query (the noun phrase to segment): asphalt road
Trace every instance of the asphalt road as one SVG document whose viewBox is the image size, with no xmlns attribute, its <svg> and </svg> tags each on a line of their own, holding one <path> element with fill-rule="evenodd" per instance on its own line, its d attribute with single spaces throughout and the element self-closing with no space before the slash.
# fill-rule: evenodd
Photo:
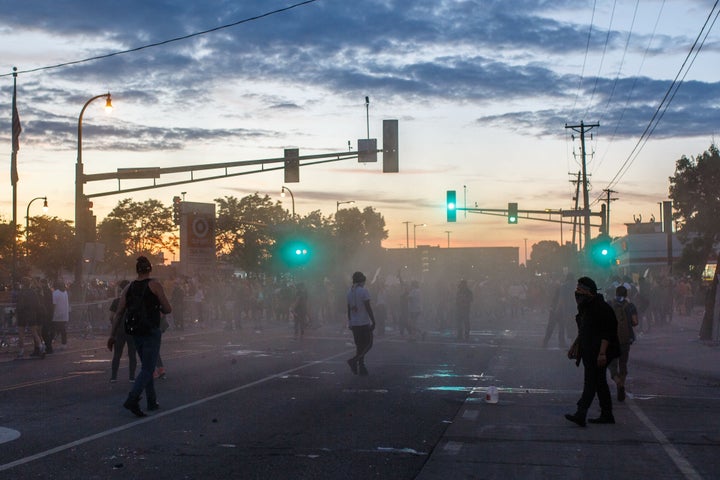
<svg viewBox="0 0 720 480">
<path fill-rule="evenodd" d="M 97 348 L 62 351 L 41 360 L 18 360 L 1 364 L 0 478 L 135 479 L 199 479 L 214 478 L 271 479 L 604 478 L 717 478 L 720 467 L 717 451 L 720 444 L 720 386 L 710 381 L 631 364 L 630 399 L 614 407 L 617 425 L 580 428 L 566 421 L 562 414 L 573 411 L 582 385 L 582 375 L 559 349 L 540 349 L 543 318 L 539 313 L 499 326 L 480 321 L 469 342 L 457 342 L 451 332 L 428 331 L 424 340 L 412 341 L 393 335 L 378 339 L 368 357 L 369 377 L 353 376 L 345 362 L 353 350 L 349 332 L 332 326 L 312 331 L 303 340 L 293 340 L 290 327 L 276 326 L 259 334 L 250 330 L 173 332 L 164 339 L 162 354 L 169 373 L 157 386 L 161 409 L 140 420 L 121 407 L 129 388 L 126 363 L 121 367 L 119 383 L 109 384 L 110 356 L 97 338 Z M 485 403 L 485 391 L 490 384 L 501 389 L 498 404 Z"/>
</svg>

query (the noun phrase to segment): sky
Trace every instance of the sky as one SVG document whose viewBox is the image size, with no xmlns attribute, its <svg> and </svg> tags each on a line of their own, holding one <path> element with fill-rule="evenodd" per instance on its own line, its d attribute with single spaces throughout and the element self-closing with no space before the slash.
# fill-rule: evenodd
<svg viewBox="0 0 720 480">
<path fill-rule="evenodd" d="M 284 148 L 299 148 L 300 155 L 345 152 L 368 134 L 382 145 L 382 120 L 398 119 L 400 173 L 382 173 L 382 162 L 364 165 L 352 160 L 300 168 L 300 183 L 284 184 L 282 170 L 94 198 L 94 211 L 100 221 L 122 198 L 157 199 L 170 206 L 175 194 L 197 203 L 258 193 L 292 206 L 280 194 L 283 184 L 292 190 L 298 215 L 317 210 L 330 217 L 339 208 L 372 207 L 383 215 L 389 234 L 385 248 L 425 245 L 459 247 L 518 246 L 521 264 L 539 240 L 571 241 L 573 227 L 523 218 L 514 226 L 501 217 L 459 211 L 457 223 L 446 223 L 445 192 L 456 189 L 460 206 L 502 210 L 515 201 L 521 210 L 574 209 L 576 173 L 581 169 L 580 136 L 567 126 L 599 124 L 585 135 L 591 209 L 599 211 L 604 188 L 612 190 L 610 235 L 624 235 L 626 223 L 660 217 L 660 202 L 668 199 L 669 179 L 679 158 L 699 155 L 711 146 L 720 132 L 720 27 L 714 24 L 720 8 L 715 0 L 514 0 L 510 1 L 378 0 L 146 1 L 0 1 L 0 150 L 6 166 L 1 168 L 0 218 L 12 219 L 12 188 L 10 184 L 12 73 L 17 66 L 17 105 L 22 127 L 18 157 L 18 223 L 24 223 L 28 203 L 37 196 L 48 196 L 48 215 L 73 220 L 78 117 L 86 100 L 109 91 L 115 108 L 107 115 L 103 99 L 92 102 L 82 116 L 83 158 L 85 174 L 114 172 L 118 168 L 185 166 L 283 157 Z M 116 181 L 86 184 L 85 193 L 117 191 Z M 187 173 L 161 178 L 158 183 L 190 179 Z M 35 202 L 29 216 L 42 215 L 41 203 Z M 149 181 L 122 181 L 123 188 Z"/>
</svg>

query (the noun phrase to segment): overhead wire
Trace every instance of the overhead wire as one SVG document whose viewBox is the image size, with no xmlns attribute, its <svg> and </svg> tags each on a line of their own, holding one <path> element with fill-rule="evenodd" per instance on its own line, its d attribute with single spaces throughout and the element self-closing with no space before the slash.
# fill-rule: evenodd
<svg viewBox="0 0 720 480">
<path fill-rule="evenodd" d="M 697 57 L 720 13 L 719 9 L 716 13 L 715 11 L 720 0 L 716 0 L 702 27 L 678 71 L 648 124 L 628 156 L 618 171 L 608 184 L 606 189 L 610 189 L 616 185 L 629 169 L 632 164 L 637 158 L 664 115 L 692 65 Z M 592 203 L 595 204 L 600 200 L 600 196 Z M 712 22 L 706 31 L 711 18 Z M 715 19 L 712 18 L 714 13 Z"/>
<path fill-rule="evenodd" d="M 204 35 L 237 26 L 246 23 L 258 20 L 316 2 L 317 0 L 306 0 L 301 2 L 261 14 L 234 22 L 205 30 L 161 41 L 152 43 L 129 49 L 95 56 L 79 60 L 65 62 L 57 64 L 13 72 L 0 75 L 2 77 L 19 74 L 25 74 L 64 67 L 93 61 L 135 52 L 176 42 Z"/>
<path fill-rule="evenodd" d="M 583 118 L 587 116 L 592 105 L 597 88 L 599 80 L 602 70 L 612 29 L 617 2 L 617 0 L 615 0 L 613 6 L 610 17 L 608 28 L 602 53 L 598 69 L 598 73 L 596 74 L 595 79 L 590 97 L 588 101 L 587 105 Z"/>
</svg>

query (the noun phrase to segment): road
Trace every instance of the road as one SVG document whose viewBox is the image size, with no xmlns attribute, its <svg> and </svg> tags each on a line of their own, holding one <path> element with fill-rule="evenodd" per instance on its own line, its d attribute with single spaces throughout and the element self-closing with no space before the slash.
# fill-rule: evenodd
<svg viewBox="0 0 720 480">
<path fill-rule="evenodd" d="M 168 369 L 167 379 L 157 381 L 161 409 L 140 420 L 121 407 L 130 385 L 127 380 L 109 384 L 110 354 L 103 348 L 104 337 L 49 356 L 44 360 L 18 360 L 1 363 L 0 478 L 137 479 L 194 479 L 217 478 L 270 479 L 322 479 L 595 478 L 716 479 L 720 464 L 717 453 L 720 442 L 720 385 L 710 380 L 632 364 L 626 403 L 615 405 L 616 425 L 576 427 L 562 417 L 573 410 L 582 385 L 582 372 L 557 349 L 540 349 L 544 315 L 531 313 L 502 325 L 478 320 L 469 342 L 457 342 L 451 332 L 428 330 L 424 338 L 414 342 L 391 334 L 377 339 L 368 359 L 369 377 L 353 376 L 345 362 L 353 350 L 350 333 L 333 325 L 314 330 L 300 340 L 293 340 L 290 327 L 275 324 L 262 332 L 205 330 L 169 333 L 163 340 L 162 355 Z M 485 403 L 485 390 L 492 385 L 500 389 L 498 404 Z M 128 377 L 124 363 L 118 378 Z"/>
</svg>

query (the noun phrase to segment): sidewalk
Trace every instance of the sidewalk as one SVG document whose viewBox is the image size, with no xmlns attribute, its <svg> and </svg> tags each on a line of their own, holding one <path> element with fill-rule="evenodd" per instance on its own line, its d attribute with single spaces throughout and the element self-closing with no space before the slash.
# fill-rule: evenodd
<svg viewBox="0 0 720 480">
<path fill-rule="evenodd" d="M 666 369 L 680 375 L 693 375 L 720 382 L 720 345 L 700 341 L 698 337 L 703 311 L 696 309 L 692 315 L 682 316 L 674 315 L 671 324 L 652 328 L 649 332 L 638 335 L 637 341 L 632 345 L 630 353 L 630 362 L 656 368 Z"/>
</svg>

